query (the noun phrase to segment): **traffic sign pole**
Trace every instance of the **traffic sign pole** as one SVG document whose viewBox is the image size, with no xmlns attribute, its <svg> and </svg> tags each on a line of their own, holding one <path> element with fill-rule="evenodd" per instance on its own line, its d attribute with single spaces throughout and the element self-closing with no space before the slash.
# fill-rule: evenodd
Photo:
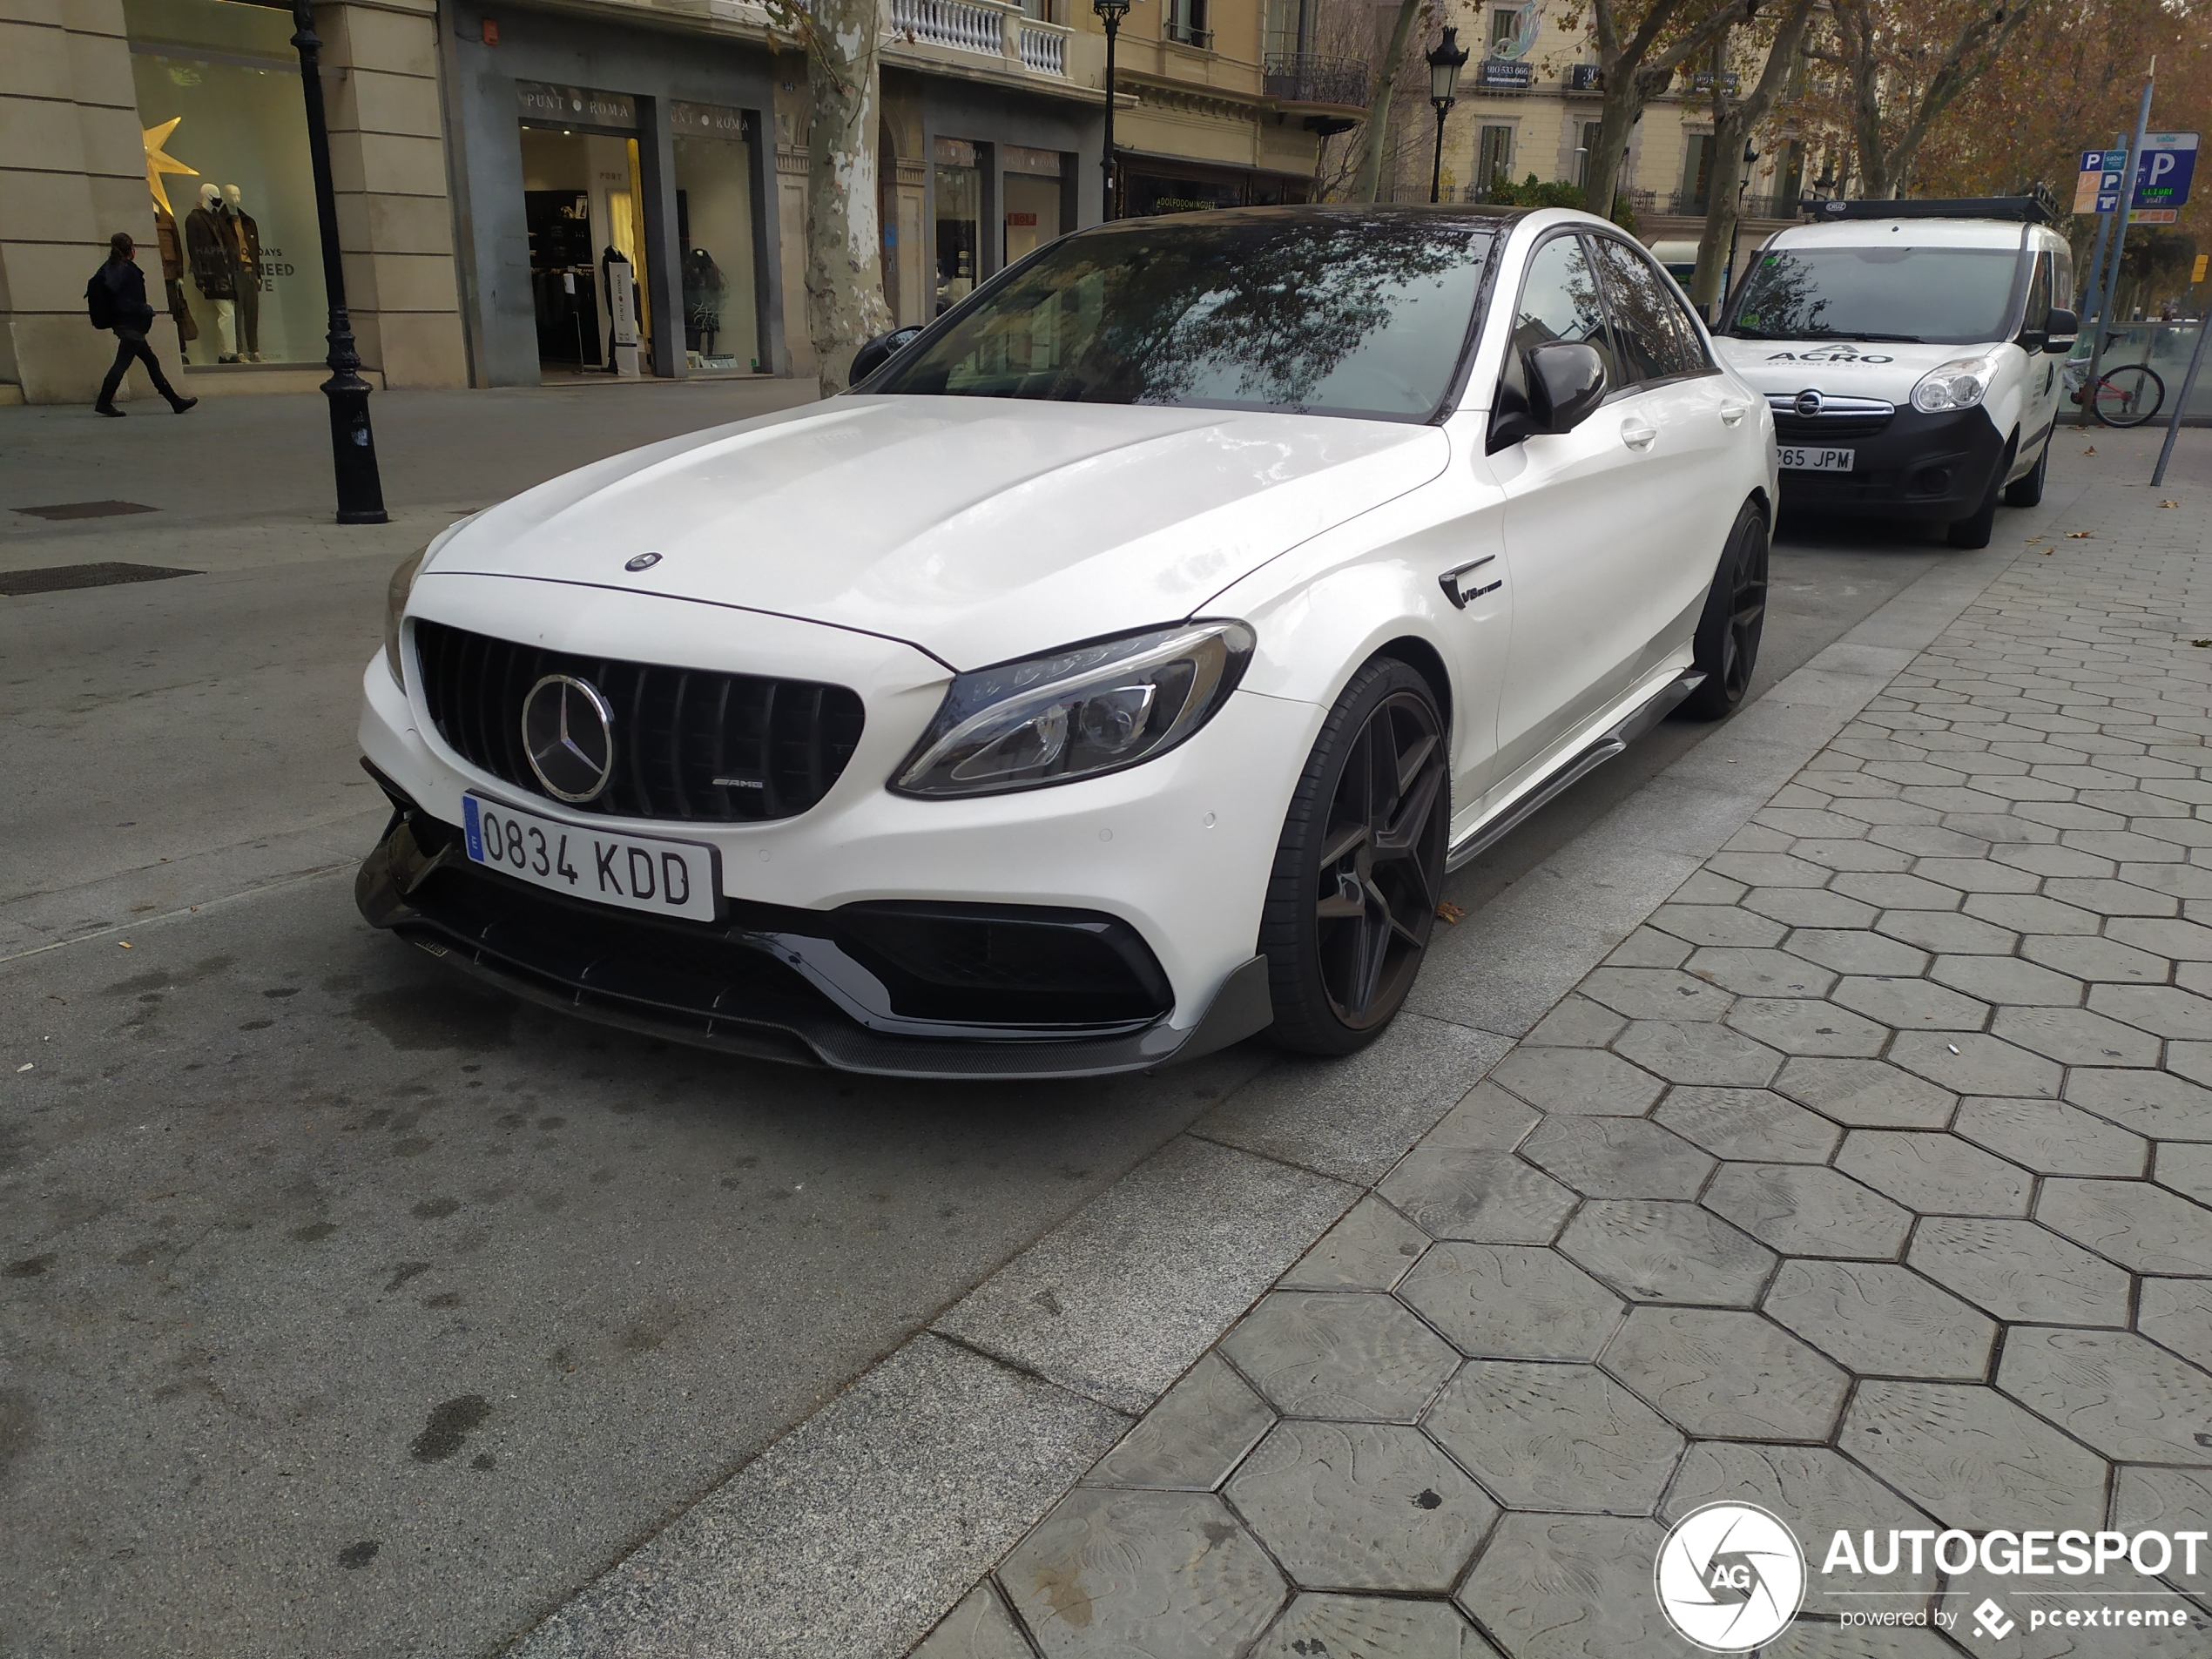
<svg viewBox="0 0 2212 1659">
<path fill-rule="evenodd" d="M 2108 315 L 2116 309 L 2117 284 L 2127 238 L 2128 220 L 2134 192 L 2136 170 L 2140 167 L 2148 126 L 2155 84 L 2155 56 L 2152 57 L 2142 88 L 2134 144 L 2130 147 L 2116 211 L 2109 276 L 2104 290 L 2105 310 Z M 2093 414 L 2107 328 L 2101 321 L 2094 335 L 2085 395 L 2091 401 L 2087 412 Z"/>
<path fill-rule="evenodd" d="M 2162 484 L 2186 406 L 2195 386 L 2204 360 L 2207 335 L 2212 335 L 2212 316 L 2200 317 L 2198 337 L 2169 421 L 2151 482 L 2154 488 Z"/>
</svg>

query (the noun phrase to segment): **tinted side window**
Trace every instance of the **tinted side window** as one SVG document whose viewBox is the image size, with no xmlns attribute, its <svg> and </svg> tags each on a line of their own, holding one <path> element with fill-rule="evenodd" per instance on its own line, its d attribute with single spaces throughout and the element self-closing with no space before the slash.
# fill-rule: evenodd
<svg viewBox="0 0 2212 1659">
<path fill-rule="evenodd" d="M 2054 273 L 2051 255 L 2046 251 L 2036 255 L 2024 312 L 2022 327 L 2024 331 L 2040 332 L 2047 327 L 2049 312 L 2054 303 L 2053 282 Z"/>
<path fill-rule="evenodd" d="M 1700 371 L 1704 366 L 1702 351 L 1693 352 L 1684 335 L 1687 321 L 1677 315 L 1677 305 L 1642 256 L 1610 237 L 1594 239 L 1622 354 L 1626 381 L 1644 381 Z"/>
<path fill-rule="evenodd" d="M 1597 350 L 1605 365 L 1608 385 L 1622 384 L 1622 371 L 1596 283 L 1580 238 L 1569 234 L 1556 236 L 1539 247 L 1527 271 L 1514 318 L 1512 346 L 1516 361 L 1529 349 L 1557 340 L 1588 344 Z"/>
</svg>

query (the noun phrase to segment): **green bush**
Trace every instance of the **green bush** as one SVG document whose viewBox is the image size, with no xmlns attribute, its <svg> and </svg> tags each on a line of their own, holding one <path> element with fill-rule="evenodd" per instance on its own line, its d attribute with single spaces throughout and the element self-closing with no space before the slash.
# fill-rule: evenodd
<svg viewBox="0 0 2212 1659">
<path fill-rule="evenodd" d="M 1520 185 L 1502 178 L 1494 181 L 1480 199 L 1486 203 L 1527 207 L 1549 207 L 1581 210 L 1588 206 L 1585 193 L 1581 186 L 1566 181 L 1541 182 L 1532 171 Z M 1616 194 L 1612 220 L 1634 234 L 1636 228 L 1633 212 L 1624 195 Z"/>
</svg>

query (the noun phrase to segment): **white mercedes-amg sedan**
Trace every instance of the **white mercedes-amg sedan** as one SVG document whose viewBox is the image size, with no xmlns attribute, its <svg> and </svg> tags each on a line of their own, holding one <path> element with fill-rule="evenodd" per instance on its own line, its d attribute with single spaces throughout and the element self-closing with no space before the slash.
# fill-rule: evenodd
<svg viewBox="0 0 2212 1659">
<path fill-rule="evenodd" d="M 617 1026 L 742 1053 L 898 1076 L 1040 1077 L 1148 1069 L 1265 1031 L 1293 1049 L 1340 1055 L 1372 1040 L 1405 1001 L 1428 945 L 1448 873 L 1670 710 L 1722 717 L 1745 695 L 1762 629 L 1777 455 L 1768 403 L 1717 361 L 1695 315 L 1642 246 L 1596 217 L 1555 210 L 1295 207 L 1206 212 L 1109 225 L 1059 239 L 1012 266 L 911 340 L 874 342 L 852 394 L 657 444 L 571 473 L 454 525 L 394 576 L 382 652 L 366 671 L 361 745 L 395 814 L 356 884 L 368 921 L 518 995 Z"/>
</svg>

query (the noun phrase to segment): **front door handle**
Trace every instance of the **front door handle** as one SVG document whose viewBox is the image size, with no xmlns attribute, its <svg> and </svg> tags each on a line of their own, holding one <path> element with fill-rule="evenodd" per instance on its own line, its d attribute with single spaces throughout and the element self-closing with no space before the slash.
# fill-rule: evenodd
<svg viewBox="0 0 2212 1659">
<path fill-rule="evenodd" d="M 1731 428 L 1737 426 L 1748 411 L 1749 406 L 1743 405 L 1723 404 L 1719 409 L 1720 418 L 1723 425 Z"/>
<path fill-rule="evenodd" d="M 1494 563 L 1496 555 L 1484 556 L 1442 573 L 1438 579 L 1440 589 L 1455 609 L 1464 610 L 1471 599 L 1487 595 L 1502 586 L 1502 577 L 1475 585 L 1463 585 L 1467 579 Z"/>
<path fill-rule="evenodd" d="M 1659 432 L 1656 427 L 1632 421 L 1623 421 L 1621 429 L 1622 439 L 1626 447 L 1641 451 L 1649 449 L 1656 441 Z"/>
</svg>

